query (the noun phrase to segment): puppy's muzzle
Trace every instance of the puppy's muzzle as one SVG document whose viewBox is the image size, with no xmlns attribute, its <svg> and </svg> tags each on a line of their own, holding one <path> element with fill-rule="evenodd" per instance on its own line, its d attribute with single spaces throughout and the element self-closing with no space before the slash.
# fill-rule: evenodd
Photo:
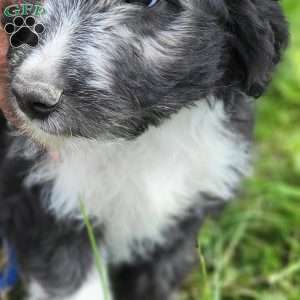
<svg viewBox="0 0 300 300">
<path fill-rule="evenodd" d="M 47 83 L 41 82 L 30 82 L 23 79 L 17 76 L 12 83 L 12 92 L 16 99 L 17 104 L 22 111 L 31 119 L 45 119 L 58 108 L 60 102 L 62 97 L 63 91 Z"/>
</svg>

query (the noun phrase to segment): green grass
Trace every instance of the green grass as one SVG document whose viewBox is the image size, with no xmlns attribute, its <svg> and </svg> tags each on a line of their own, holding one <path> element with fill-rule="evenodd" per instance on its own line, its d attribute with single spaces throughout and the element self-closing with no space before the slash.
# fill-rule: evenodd
<svg viewBox="0 0 300 300">
<path fill-rule="evenodd" d="M 103 254 L 99 250 L 99 246 L 96 240 L 96 238 L 93 226 L 89 217 L 83 201 L 80 201 L 80 208 L 81 212 L 88 235 L 92 250 L 96 267 L 97 271 L 99 275 L 99 281 L 103 289 L 104 296 L 104 300 L 109 300 L 111 299 L 109 289 L 107 274 L 105 265 L 103 261 Z"/>
<path fill-rule="evenodd" d="M 284 0 L 283 3 L 290 22 L 291 30 L 291 45 L 285 56 L 285 60 L 279 68 L 269 91 L 266 96 L 258 101 L 258 115 L 256 133 L 255 175 L 247 181 L 239 200 L 231 204 L 226 210 L 221 219 L 208 221 L 202 230 L 199 239 L 201 250 L 201 262 L 199 270 L 195 272 L 187 283 L 182 300 L 245 300 L 249 299 L 270 300 L 300 300 L 300 294 L 300 1 L 290 0 Z"/>
</svg>

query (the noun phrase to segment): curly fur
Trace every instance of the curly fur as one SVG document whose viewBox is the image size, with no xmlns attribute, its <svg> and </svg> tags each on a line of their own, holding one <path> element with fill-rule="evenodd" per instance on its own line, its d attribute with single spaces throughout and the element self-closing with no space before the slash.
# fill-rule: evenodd
<svg viewBox="0 0 300 300">
<path fill-rule="evenodd" d="M 33 300 L 62 299 L 66 300 L 97 299 L 103 297 L 79 207 L 82 200 L 92 219 L 109 278 L 112 298 L 116 300 L 152 300 L 171 299 L 195 263 L 195 241 L 199 228 L 205 217 L 221 210 L 227 201 L 233 198 L 242 180 L 250 171 L 252 135 L 255 110 L 254 99 L 263 93 L 287 43 L 287 26 L 278 2 L 274 0 L 162 0 L 154 7 L 147 7 L 146 1 L 130 0 L 73 0 L 45 0 L 46 14 L 38 19 L 46 28 L 37 47 L 31 49 L 24 47 L 10 50 L 10 91 L 9 104 L 20 125 L 18 129 L 9 128 L 3 122 L 3 149 L 0 186 L 0 220 L 2 233 L 17 249 L 23 274 L 28 283 L 28 299 Z M 62 91 L 58 105 L 47 117 L 37 118 L 24 108 L 31 98 L 50 99 L 58 91 Z"/>
</svg>

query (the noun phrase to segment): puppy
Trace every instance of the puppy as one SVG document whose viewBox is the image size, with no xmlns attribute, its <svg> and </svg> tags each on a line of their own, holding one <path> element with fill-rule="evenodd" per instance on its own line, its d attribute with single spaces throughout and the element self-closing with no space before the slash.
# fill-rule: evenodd
<svg viewBox="0 0 300 300">
<path fill-rule="evenodd" d="M 24 40 L 24 45 L 10 50 L 10 87 L 8 103 L 17 121 L 17 129 L 6 125 L 5 154 L 2 158 L 0 189 L 1 228 L 7 240 L 16 248 L 30 300 L 88 300 L 104 299 L 105 285 L 101 284 L 82 217 L 81 206 L 87 211 L 92 222 L 108 278 L 111 300 L 153 300 L 172 299 L 196 260 L 196 236 L 205 216 L 218 211 L 234 196 L 242 179 L 249 171 L 255 99 L 263 93 L 287 43 L 287 26 L 278 2 L 272 0 L 44 0 L 45 13 L 35 19 L 36 24 L 42 24 L 45 30 L 38 35 L 39 44 L 30 48 L 31 33 Z"/>
</svg>

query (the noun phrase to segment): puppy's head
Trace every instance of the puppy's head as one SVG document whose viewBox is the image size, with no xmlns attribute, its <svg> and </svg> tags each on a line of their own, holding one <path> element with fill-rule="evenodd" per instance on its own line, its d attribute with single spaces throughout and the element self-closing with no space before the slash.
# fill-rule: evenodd
<svg viewBox="0 0 300 300">
<path fill-rule="evenodd" d="M 44 0 L 45 14 L 35 18 L 35 23 L 21 37 L 26 45 L 11 49 L 10 55 L 11 73 L 11 90 L 10 101 L 18 116 L 33 135 L 70 138 L 76 136 L 95 139 L 100 138 L 133 138 L 138 135 L 150 125 L 155 125 L 182 108 L 210 95 L 219 95 L 227 89 L 255 97 L 260 95 L 264 90 L 274 67 L 280 58 L 281 49 L 287 44 L 287 27 L 279 5 L 276 0 L 73 0 Z M 39 30 L 36 24 L 42 25 L 45 30 Z"/>
</svg>

